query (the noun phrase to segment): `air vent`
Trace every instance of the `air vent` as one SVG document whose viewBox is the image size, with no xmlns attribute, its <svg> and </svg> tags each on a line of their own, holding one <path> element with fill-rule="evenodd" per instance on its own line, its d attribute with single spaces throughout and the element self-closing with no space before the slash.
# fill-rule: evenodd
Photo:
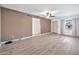
<svg viewBox="0 0 79 59">
<path fill-rule="evenodd" d="M 32 16 L 28 14 L 27 14 L 27 16 Z"/>
<path fill-rule="evenodd" d="M 5 42 L 5 44 L 9 44 L 14 43 L 12 41 L 9 41 Z"/>
</svg>

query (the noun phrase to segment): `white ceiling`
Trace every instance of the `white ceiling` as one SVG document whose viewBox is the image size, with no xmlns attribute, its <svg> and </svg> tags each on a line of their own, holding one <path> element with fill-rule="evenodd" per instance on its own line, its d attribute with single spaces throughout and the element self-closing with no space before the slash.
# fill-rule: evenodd
<svg viewBox="0 0 79 59">
<path fill-rule="evenodd" d="M 47 10 L 51 11 L 55 11 L 55 14 L 56 18 L 65 17 L 76 15 L 79 15 L 79 4 L 3 4 L 0 6 L 4 7 L 16 10 L 24 12 L 35 15 L 41 16 L 43 15 L 38 14 L 41 12 Z"/>
</svg>

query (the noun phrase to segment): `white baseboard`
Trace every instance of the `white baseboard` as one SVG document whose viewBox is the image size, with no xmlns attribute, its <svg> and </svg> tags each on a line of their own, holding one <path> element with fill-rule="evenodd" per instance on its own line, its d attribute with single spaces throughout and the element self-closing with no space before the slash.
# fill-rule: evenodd
<svg viewBox="0 0 79 59">
<path fill-rule="evenodd" d="M 52 33 L 53 32 L 47 32 L 49 33 L 45 33 L 37 35 L 26 37 L 15 39 L 10 41 L 16 42 L 14 41 L 17 41 L 27 39 L 33 37 L 39 36 Z M 3 41 L 5 42 L 1 42 L 0 45 L 1 48 L 1 45 L 5 44 L 7 41 Z"/>
</svg>

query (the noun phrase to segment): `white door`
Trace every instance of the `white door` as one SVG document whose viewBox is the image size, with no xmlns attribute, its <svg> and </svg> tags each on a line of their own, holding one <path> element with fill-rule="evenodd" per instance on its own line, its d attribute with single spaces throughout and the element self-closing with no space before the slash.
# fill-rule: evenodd
<svg viewBox="0 0 79 59">
<path fill-rule="evenodd" d="M 51 32 L 56 33 L 58 33 L 58 21 L 52 21 L 51 26 Z"/>
<path fill-rule="evenodd" d="M 40 34 L 40 19 L 38 18 L 32 18 L 32 35 L 35 35 Z"/>
</svg>

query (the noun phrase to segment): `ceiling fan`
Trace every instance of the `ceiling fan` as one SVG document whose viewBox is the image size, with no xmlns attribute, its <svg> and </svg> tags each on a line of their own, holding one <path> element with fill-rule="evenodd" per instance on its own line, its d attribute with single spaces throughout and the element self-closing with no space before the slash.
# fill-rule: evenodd
<svg viewBox="0 0 79 59">
<path fill-rule="evenodd" d="M 39 15 L 43 17 L 50 18 L 55 17 L 55 11 L 51 11 L 40 9 L 36 10 L 32 10 L 34 11 Z"/>
<path fill-rule="evenodd" d="M 55 11 L 42 11 L 44 12 L 41 12 L 39 13 L 47 18 L 55 17 Z"/>
</svg>

